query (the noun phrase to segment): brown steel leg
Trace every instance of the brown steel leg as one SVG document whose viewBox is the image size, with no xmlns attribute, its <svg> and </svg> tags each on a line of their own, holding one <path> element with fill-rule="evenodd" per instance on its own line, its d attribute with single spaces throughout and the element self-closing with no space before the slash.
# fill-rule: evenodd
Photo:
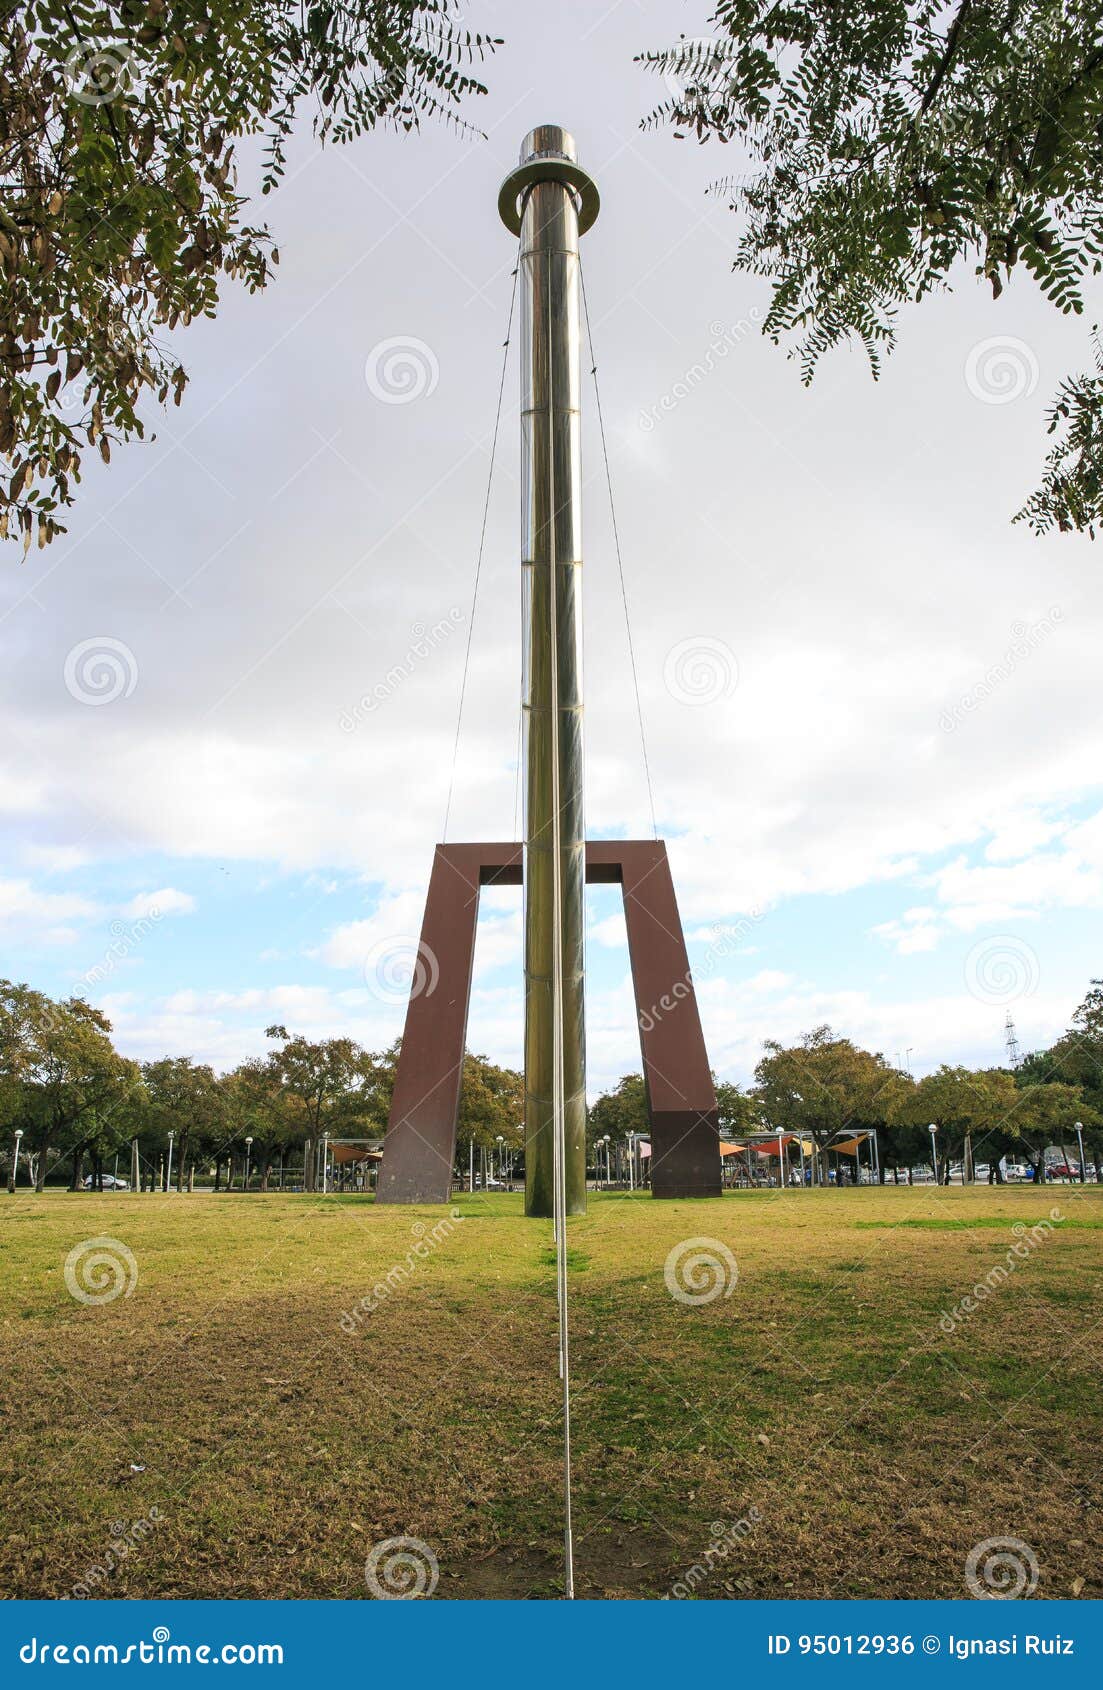
<svg viewBox="0 0 1103 1690">
<path fill-rule="evenodd" d="M 619 879 L 622 885 L 629 951 L 652 1136 L 651 1185 L 655 1198 L 720 1196 L 721 1176 L 717 1106 L 665 843 L 661 841 L 611 841 L 588 845 L 589 879 Z"/>
</svg>

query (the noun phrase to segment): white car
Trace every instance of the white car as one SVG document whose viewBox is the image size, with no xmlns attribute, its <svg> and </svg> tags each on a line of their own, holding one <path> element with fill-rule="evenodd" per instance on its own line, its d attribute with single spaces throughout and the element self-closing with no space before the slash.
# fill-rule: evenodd
<svg viewBox="0 0 1103 1690">
<path fill-rule="evenodd" d="M 105 1174 L 102 1181 L 104 1190 L 128 1191 L 130 1188 L 128 1180 Z M 94 1176 L 88 1175 L 83 1182 L 83 1189 L 88 1190 L 94 1189 Z"/>
</svg>

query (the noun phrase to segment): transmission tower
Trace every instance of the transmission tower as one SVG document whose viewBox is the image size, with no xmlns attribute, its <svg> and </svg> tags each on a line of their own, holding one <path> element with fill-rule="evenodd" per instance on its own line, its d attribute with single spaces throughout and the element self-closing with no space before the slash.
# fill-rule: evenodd
<svg viewBox="0 0 1103 1690">
<path fill-rule="evenodd" d="M 1020 1060 L 1019 1044 L 1011 1011 L 1008 1010 L 1005 1023 L 1005 1044 L 1009 1066 L 1014 1070 L 1018 1068 Z"/>
</svg>

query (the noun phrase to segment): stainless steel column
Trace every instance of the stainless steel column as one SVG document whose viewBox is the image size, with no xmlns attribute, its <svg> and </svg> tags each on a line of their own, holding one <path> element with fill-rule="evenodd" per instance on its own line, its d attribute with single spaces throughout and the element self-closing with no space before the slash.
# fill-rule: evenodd
<svg viewBox="0 0 1103 1690">
<path fill-rule="evenodd" d="M 573 138 L 557 126 L 541 126 L 525 137 L 519 168 L 504 182 L 498 204 L 508 228 L 520 234 L 522 473 L 523 690 L 525 738 L 525 1079 L 526 1213 L 539 1216 L 553 1215 L 556 1065 L 561 1051 L 563 1085 L 566 1213 L 585 1211 L 585 1150 L 584 919 L 585 859 L 581 610 L 580 290 L 578 240 L 597 215 L 597 189 L 576 163 Z"/>
</svg>

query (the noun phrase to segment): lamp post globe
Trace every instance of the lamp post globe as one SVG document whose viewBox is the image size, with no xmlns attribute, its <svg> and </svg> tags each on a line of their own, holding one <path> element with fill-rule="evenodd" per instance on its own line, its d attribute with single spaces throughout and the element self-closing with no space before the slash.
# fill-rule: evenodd
<svg viewBox="0 0 1103 1690">
<path fill-rule="evenodd" d="M 16 1185 L 21 1140 L 24 1135 L 23 1129 L 16 1129 L 14 1136 L 14 1146 L 11 1170 L 8 1183 L 8 1193 L 14 1193 Z"/>
</svg>

